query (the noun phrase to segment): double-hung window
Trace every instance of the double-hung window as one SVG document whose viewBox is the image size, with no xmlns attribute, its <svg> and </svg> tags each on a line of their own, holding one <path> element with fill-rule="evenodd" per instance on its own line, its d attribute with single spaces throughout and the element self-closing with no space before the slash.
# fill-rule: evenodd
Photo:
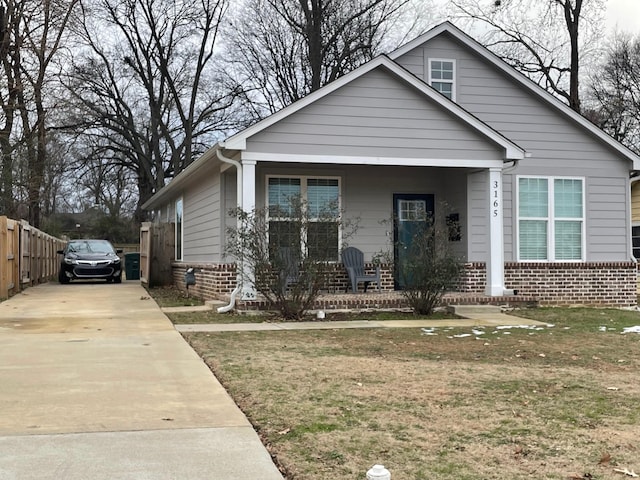
<svg viewBox="0 0 640 480">
<path fill-rule="evenodd" d="M 584 260 L 584 234 L 585 230 L 584 207 L 584 180 L 580 178 L 538 177 L 518 177 L 518 260 L 529 261 L 577 261 Z"/>
<path fill-rule="evenodd" d="M 324 177 L 274 177 L 267 177 L 267 188 L 269 243 L 271 251 L 284 247 L 304 250 L 309 257 L 321 260 L 337 260 L 339 248 L 339 198 L 340 186 L 338 178 Z"/>
<path fill-rule="evenodd" d="M 178 262 L 183 259 L 183 199 L 181 198 L 175 202 L 175 258 Z"/>
<path fill-rule="evenodd" d="M 445 59 L 429 59 L 429 70 L 428 74 L 429 78 L 429 83 L 431 86 L 450 99 L 455 101 L 455 60 Z"/>
<path fill-rule="evenodd" d="M 640 259 L 640 224 L 632 224 L 632 237 L 633 255 L 636 259 Z"/>
</svg>

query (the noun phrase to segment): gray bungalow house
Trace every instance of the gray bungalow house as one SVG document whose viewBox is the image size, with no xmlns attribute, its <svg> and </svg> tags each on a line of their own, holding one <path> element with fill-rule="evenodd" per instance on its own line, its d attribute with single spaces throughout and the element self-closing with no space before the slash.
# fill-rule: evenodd
<svg viewBox="0 0 640 480">
<path fill-rule="evenodd" d="M 175 222 L 176 240 L 174 278 L 181 281 L 186 267 L 198 267 L 204 296 L 227 296 L 237 287 L 234 266 L 224 255 L 226 227 L 236 220 L 228 217 L 228 210 L 238 205 L 246 211 L 276 203 L 282 193 L 299 194 L 311 204 L 337 200 L 346 216 L 360 218 L 360 227 L 349 243 L 363 251 L 367 260 L 390 243 L 392 235 L 402 235 L 403 221 L 410 225 L 413 211 L 431 211 L 445 202 L 461 233 L 449 240 L 466 265 L 460 291 L 497 298 L 517 292 L 537 298 L 541 304 L 635 305 L 637 269 L 632 250 L 630 176 L 640 168 L 640 158 L 447 21 L 387 56 L 382 55 L 275 114 L 213 146 L 143 206 L 154 213 L 156 222 Z M 397 217 L 397 229 L 390 229 L 379 221 Z M 394 289 L 391 277 L 387 276 L 382 288 Z M 340 234 L 334 237 L 336 253 L 342 247 Z M 243 298 L 252 299 L 252 292 L 244 286 Z"/>
</svg>

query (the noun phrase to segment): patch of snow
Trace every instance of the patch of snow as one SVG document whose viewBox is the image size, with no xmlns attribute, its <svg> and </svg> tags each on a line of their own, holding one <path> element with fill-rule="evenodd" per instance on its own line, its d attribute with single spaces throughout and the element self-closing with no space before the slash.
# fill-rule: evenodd
<svg viewBox="0 0 640 480">
<path fill-rule="evenodd" d="M 598 330 L 601 332 L 605 332 L 607 331 L 607 327 L 605 326 L 602 326 L 598 327 Z"/>
<path fill-rule="evenodd" d="M 499 330 L 510 329 L 514 329 L 516 328 L 521 329 L 536 330 L 541 331 L 539 330 L 544 330 L 544 326 L 528 325 L 513 325 L 509 326 L 508 325 L 504 326 L 498 326 L 495 328 Z"/>
<path fill-rule="evenodd" d="M 431 335 L 436 336 L 439 334 L 435 333 L 435 328 L 431 327 L 433 328 L 422 328 L 423 335 Z"/>
<path fill-rule="evenodd" d="M 448 337 L 451 338 L 461 338 L 473 336 L 471 334 L 467 333 L 462 333 L 464 334 L 453 335 L 452 337 Z"/>
<path fill-rule="evenodd" d="M 640 326 L 634 326 L 632 327 L 627 327 L 623 329 L 622 334 L 631 333 L 640 333 Z"/>
</svg>

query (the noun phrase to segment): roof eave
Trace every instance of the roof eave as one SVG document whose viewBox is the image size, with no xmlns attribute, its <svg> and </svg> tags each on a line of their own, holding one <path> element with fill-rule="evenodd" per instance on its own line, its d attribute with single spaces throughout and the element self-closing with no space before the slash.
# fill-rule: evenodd
<svg viewBox="0 0 640 480">
<path fill-rule="evenodd" d="M 141 208 L 148 211 L 152 210 L 162 205 L 168 200 L 176 195 L 177 191 L 192 178 L 212 159 L 216 158 L 216 152 L 220 147 L 217 142 L 215 145 L 207 150 L 197 159 L 187 167 L 179 174 L 175 177 L 165 186 L 159 190 L 148 200 L 143 204 Z"/>
</svg>

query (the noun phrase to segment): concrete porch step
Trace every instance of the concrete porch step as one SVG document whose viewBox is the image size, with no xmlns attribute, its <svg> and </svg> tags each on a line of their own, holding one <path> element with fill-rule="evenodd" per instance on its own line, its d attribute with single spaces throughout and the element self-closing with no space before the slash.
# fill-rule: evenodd
<svg viewBox="0 0 640 480">
<path fill-rule="evenodd" d="M 449 311 L 461 317 L 467 317 L 477 315 L 493 315 L 502 313 L 502 309 L 500 306 L 492 305 L 450 305 L 448 308 Z"/>
</svg>

